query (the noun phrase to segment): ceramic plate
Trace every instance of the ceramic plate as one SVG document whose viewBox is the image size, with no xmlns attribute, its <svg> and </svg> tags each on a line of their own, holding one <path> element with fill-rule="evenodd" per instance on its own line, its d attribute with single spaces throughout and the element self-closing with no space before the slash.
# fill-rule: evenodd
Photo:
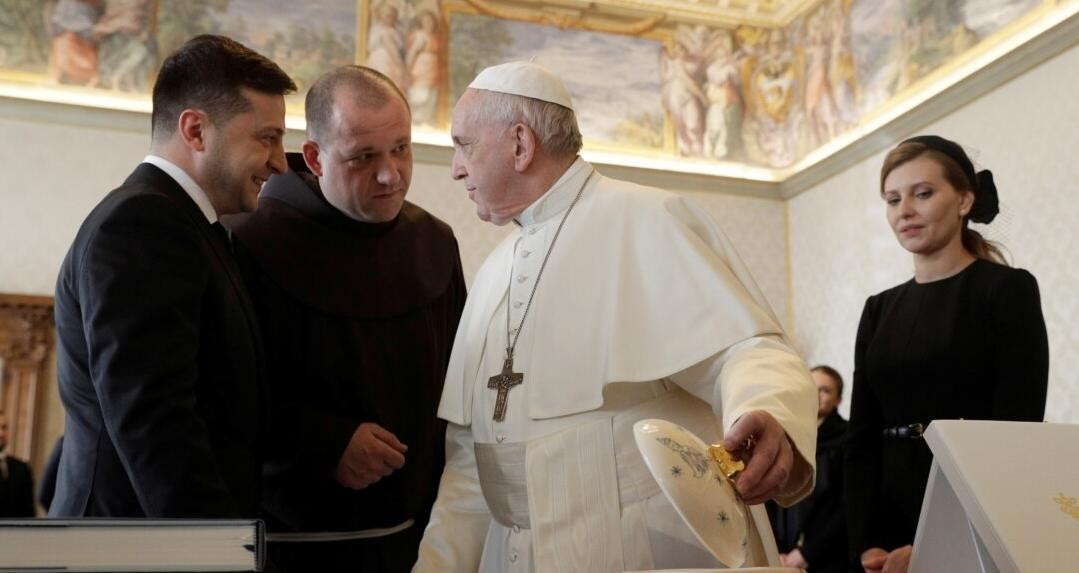
<svg viewBox="0 0 1079 573">
<path fill-rule="evenodd" d="M 702 544 L 727 567 L 739 567 L 745 562 L 748 527 L 748 510 L 710 456 L 707 445 L 693 433 L 672 422 L 656 419 L 646 419 L 635 423 L 634 430 L 636 443 L 648 467 L 661 489 Z"/>
</svg>

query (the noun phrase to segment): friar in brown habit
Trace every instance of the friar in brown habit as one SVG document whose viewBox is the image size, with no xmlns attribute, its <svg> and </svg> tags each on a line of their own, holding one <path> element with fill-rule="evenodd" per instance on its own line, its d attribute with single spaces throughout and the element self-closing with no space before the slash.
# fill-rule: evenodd
<svg viewBox="0 0 1079 573">
<path fill-rule="evenodd" d="M 411 119 L 407 101 L 390 79 L 367 67 L 347 66 L 327 73 L 312 86 L 306 98 L 307 136 L 302 155 L 289 155 L 290 172 L 271 178 L 262 190 L 257 211 L 225 222 L 234 233 L 238 258 L 259 314 L 270 367 L 273 438 L 264 472 L 264 508 L 269 528 L 271 566 L 283 571 L 409 571 L 436 492 L 444 461 L 444 423 L 435 417 L 447 363 L 465 298 L 465 287 L 456 239 L 447 225 L 405 199 L 411 176 Z"/>
</svg>

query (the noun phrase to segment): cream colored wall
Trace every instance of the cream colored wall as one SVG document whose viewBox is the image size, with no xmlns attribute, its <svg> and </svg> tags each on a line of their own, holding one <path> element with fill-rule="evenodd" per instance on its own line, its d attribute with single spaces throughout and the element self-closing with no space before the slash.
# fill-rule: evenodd
<svg viewBox="0 0 1079 573">
<path fill-rule="evenodd" d="M 939 134 L 965 144 L 979 166 L 993 170 L 1001 196 L 1001 216 L 984 230 L 989 237 L 1001 240 L 1012 254 L 1013 265 L 1031 271 L 1039 282 L 1050 342 L 1050 382 L 1046 417 L 1053 421 L 1079 422 L 1079 297 L 1074 296 L 1079 280 L 1079 199 L 1079 100 L 1076 96 L 1075 70 L 1079 70 L 1079 47 L 1074 47 L 918 132 Z M 884 219 L 883 203 L 876 192 L 883 151 L 790 200 L 791 271 L 795 334 L 808 362 L 831 364 L 847 377 L 852 373 L 855 332 L 865 298 L 912 277 L 911 257 L 899 247 Z"/>
<path fill-rule="evenodd" d="M 0 292 L 52 295 L 60 264 L 82 220 L 107 191 L 120 184 L 147 152 L 149 140 L 146 133 L 123 130 L 111 130 L 77 125 L 18 120 L 0 115 L 0 163 L 6 180 L 0 188 L 0 210 L 4 217 L 0 226 L 0 244 L 17 246 L 0 249 Z M 720 222 L 735 242 L 779 315 L 785 318 L 788 296 L 786 283 L 783 208 L 779 201 L 696 191 L 680 191 L 693 197 Z M 416 162 L 409 199 L 451 224 L 459 240 L 466 278 L 470 280 L 489 251 L 512 230 L 508 227 L 496 227 L 476 219 L 474 208 L 459 183 L 450 179 L 448 165 Z"/>
<path fill-rule="evenodd" d="M 148 135 L 15 120 L 4 118 L 0 120 L 0 165 L 4 181 L 0 188 L 0 245 L 0 292 L 52 295 L 57 271 L 81 221 L 97 201 L 112 187 L 116 186 L 145 154 L 148 146 Z"/>
</svg>

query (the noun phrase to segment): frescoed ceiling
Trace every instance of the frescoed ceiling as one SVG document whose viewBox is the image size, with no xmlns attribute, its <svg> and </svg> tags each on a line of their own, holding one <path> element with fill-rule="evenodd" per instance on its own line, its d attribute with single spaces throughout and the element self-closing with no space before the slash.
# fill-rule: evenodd
<svg viewBox="0 0 1079 573">
<path fill-rule="evenodd" d="M 435 148 L 448 148 L 448 122 L 454 101 L 480 69 L 506 61 L 534 58 L 563 78 L 573 97 L 590 161 L 712 178 L 739 187 L 765 185 L 782 194 L 834 172 L 839 158 L 885 144 L 895 135 L 927 123 L 948 104 L 953 108 L 1079 41 L 1079 0 L 308 0 L 300 4 L 289 0 L 0 0 L 0 96 L 145 112 L 156 68 L 168 53 L 194 34 L 209 32 L 231 36 L 276 60 L 302 88 L 289 102 L 290 126 L 303 127 L 302 90 L 327 69 L 350 63 L 368 64 L 396 80 L 411 101 L 416 142 Z"/>
</svg>

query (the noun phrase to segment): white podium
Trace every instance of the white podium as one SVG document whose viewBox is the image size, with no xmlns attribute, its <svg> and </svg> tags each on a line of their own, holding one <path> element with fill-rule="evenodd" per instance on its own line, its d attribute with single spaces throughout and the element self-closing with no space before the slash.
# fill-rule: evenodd
<svg viewBox="0 0 1079 573">
<path fill-rule="evenodd" d="M 1079 571 L 1079 425 L 1011 422 L 938 420 L 931 423 L 924 436 L 934 456 L 915 539 L 909 571 L 913 573 L 948 572 L 1052 572 Z"/>
</svg>

